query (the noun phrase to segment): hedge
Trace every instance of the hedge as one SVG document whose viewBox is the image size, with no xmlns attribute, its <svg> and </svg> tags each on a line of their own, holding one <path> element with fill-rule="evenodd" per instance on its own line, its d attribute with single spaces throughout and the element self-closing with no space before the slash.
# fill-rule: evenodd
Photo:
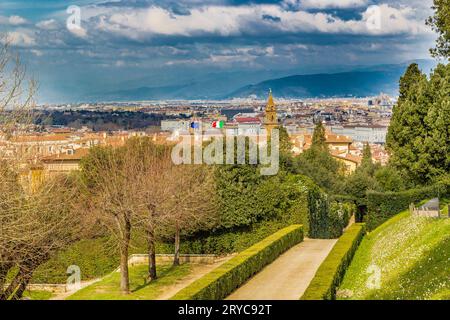
<svg viewBox="0 0 450 320">
<path fill-rule="evenodd" d="M 400 192 L 384 192 L 386 193 L 371 191 L 367 192 L 368 213 L 367 222 L 367 230 L 373 230 L 377 227 L 382 224 L 393 216 L 407 209 L 411 203 L 416 203 L 429 198 L 450 195 L 450 183 L 446 182 L 442 182 L 431 186 Z"/>
<path fill-rule="evenodd" d="M 303 227 L 300 225 L 293 225 L 279 231 L 247 249 L 196 281 L 179 292 L 175 296 L 170 299 L 175 300 L 220 300 L 225 298 L 246 281 L 278 257 L 284 252 L 295 245 L 303 241 Z"/>
<path fill-rule="evenodd" d="M 330 253 L 321 265 L 306 291 L 301 298 L 301 300 L 334 300 L 336 295 L 336 291 L 341 282 L 348 267 L 365 233 L 365 228 L 364 224 L 354 224 L 348 229 L 338 241 Z"/>
</svg>

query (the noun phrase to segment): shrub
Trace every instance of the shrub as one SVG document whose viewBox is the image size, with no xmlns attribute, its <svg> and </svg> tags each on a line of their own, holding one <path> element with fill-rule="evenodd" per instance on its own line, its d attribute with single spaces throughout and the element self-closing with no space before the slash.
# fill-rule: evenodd
<svg viewBox="0 0 450 320">
<path fill-rule="evenodd" d="M 273 261 L 281 254 L 290 248 L 303 240 L 303 228 L 299 225 L 294 225 L 281 230 L 249 248 L 230 260 L 196 281 L 176 294 L 172 299 L 177 300 L 219 300 L 226 297 L 253 275 L 258 272 L 265 266 Z"/>
<path fill-rule="evenodd" d="M 373 230 L 393 216 L 407 209 L 411 203 L 416 203 L 429 198 L 444 196 L 450 194 L 450 183 L 447 181 L 442 181 L 434 185 L 422 188 L 412 189 L 407 191 L 397 192 L 387 192 L 383 193 L 381 192 L 369 191 L 367 194 L 368 209 L 367 226 L 368 230 Z"/>
<path fill-rule="evenodd" d="M 348 226 L 351 216 L 355 213 L 356 207 L 353 203 L 349 202 L 331 202 L 329 209 L 329 235 L 333 238 L 337 238 L 341 236 L 343 232 L 344 228 Z"/>
<path fill-rule="evenodd" d="M 339 286 L 350 263 L 364 235 L 365 228 L 363 224 L 355 224 L 350 227 L 338 241 L 330 253 L 320 267 L 301 299 L 304 300 L 334 300 L 336 295 L 336 291 Z"/>
<path fill-rule="evenodd" d="M 33 283 L 66 283 L 68 275 L 66 273 L 67 268 L 72 265 L 76 265 L 80 267 L 82 280 L 92 279 L 103 276 L 117 268 L 119 263 L 118 255 L 114 249 L 108 243 L 108 237 L 99 238 L 79 241 L 75 243 L 67 249 L 60 252 L 47 262 L 39 267 L 35 272 L 32 279 Z"/>
</svg>

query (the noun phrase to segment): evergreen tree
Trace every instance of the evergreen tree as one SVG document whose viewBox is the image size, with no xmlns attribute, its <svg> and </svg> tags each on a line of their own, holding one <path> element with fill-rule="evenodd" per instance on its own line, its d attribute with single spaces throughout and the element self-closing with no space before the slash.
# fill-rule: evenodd
<svg viewBox="0 0 450 320">
<path fill-rule="evenodd" d="M 439 65 L 431 75 L 429 82 L 423 74 L 419 76 L 415 73 L 404 76 L 401 81 L 404 88 L 408 88 L 407 81 L 411 84 L 399 101 L 395 109 L 388 133 L 388 147 L 391 152 L 391 164 L 406 174 L 413 183 L 420 184 L 428 183 L 439 176 L 449 171 L 450 157 L 449 123 L 450 85 L 450 66 Z"/>
<path fill-rule="evenodd" d="M 436 47 L 430 50 L 432 55 L 436 57 L 450 58 L 450 0 L 434 0 L 433 10 L 435 10 L 435 14 L 427 20 L 427 24 L 432 27 L 433 30 L 437 32 L 439 36 L 437 40 Z"/>
<path fill-rule="evenodd" d="M 399 97 L 397 105 L 394 107 L 391 121 L 387 136 L 387 149 L 394 153 L 399 147 L 404 145 L 410 141 L 411 135 L 404 132 L 407 123 L 408 111 L 405 106 L 410 92 L 416 90 L 418 83 L 422 80 L 426 80 L 426 76 L 421 72 L 417 64 L 415 63 L 409 66 L 404 74 L 401 78 L 399 84 Z"/>
<path fill-rule="evenodd" d="M 427 114 L 425 117 L 424 122 L 427 129 L 427 133 L 423 141 L 423 155 L 421 161 L 426 167 L 427 180 L 431 180 L 446 173 L 450 172 L 450 65 L 445 66 L 440 63 L 434 71 L 431 76 L 429 84 L 428 95 L 431 99 Z"/>
<path fill-rule="evenodd" d="M 372 154 L 370 146 L 367 142 L 364 146 L 363 151 L 363 156 L 362 160 L 361 167 L 362 168 L 372 169 L 374 165 L 373 162 L 372 158 Z"/>
<path fill-rule="evenodd" d="M 316 126 L 313 134 L 312 141 L 312 148 L 320 149 L 322 150 L 326 150 L 327 148 L 326 139 L 325 128 L 322 123 L 322 122 L 319 121 Z"/>
</svg>

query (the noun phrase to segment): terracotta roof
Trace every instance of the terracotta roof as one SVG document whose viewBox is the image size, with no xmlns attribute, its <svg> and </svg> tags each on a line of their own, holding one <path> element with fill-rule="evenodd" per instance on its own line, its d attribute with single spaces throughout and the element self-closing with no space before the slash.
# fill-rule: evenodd
<svg viewBox="0 0 450 320">
<path fill-rule="evenodd" d="M 331 134 L 327 133 L 326 136 L 326 142 L 329 143 L 352 143 L 353 141 L 349 137 L 340 135 Z"/>
<path fill-rule="evenodd" d="M 261 120 L 259 118 L 255 117 L 236 117 L 235 120 L 238 123 L 255 123 L 261 124 Z"/>
<path fill-rule="evenodd" d="M 336 158 L 353 162 L 359 165 L 362 161 L 362 158 L 360 157 L 349 154 L 341 154 L 338 152 L 331 152 L 332 156 Z"/>
<path fill-rule="evenodd" d="M 89 153 L 89 149 L 87 148 L 83 148 L 75 150 L 74 150 L 73 154 L 63 153 L 55 155 L 48 156 L 43 158 L 42 161 L 44 162 L 65 161 L 79 161 Z"/>
<path fill-rule="evenodd" d="M 10 141 L 13 142 L 19 143 L 34 142 L 49 142 L 54 141 L 52 142 L 59 141 L 64 141 L 68 140 L 70 136 L 65 134 L 54 134 L 50 135 L 34 135 L 16 136 L 12 137 Z"/>
</svg>

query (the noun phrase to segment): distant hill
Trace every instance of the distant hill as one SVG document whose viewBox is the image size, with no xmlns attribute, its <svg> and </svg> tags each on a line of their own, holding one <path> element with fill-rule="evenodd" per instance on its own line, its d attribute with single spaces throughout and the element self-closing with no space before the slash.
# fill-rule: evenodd
<svg viewBox="0 0 450 320">
<path fill-rule="evenodd" d="M 349 72 L 345 73 L 306 75 L 299 75 L 266 81 L 260 83 L 255 85 L 248 85 L 233 92 L 228 96 L 233 97 L 247 97 L 253 95 L 257 97 L 262 97 L 266 96 L 269 89 L 273 90 L 277 97 L 292 98 L 334 97 L 357 97 L 377 95 L 382 92 L 395 95 L 396 91 L 396 83 L 401 75 L 401 72 Z"/>
<path fill-rule="evenodd" d="M 397 65 L 381 65 L 366 67 L 361 67 L 349 72 L 296 75 L 264 81 L 254 85 L 248 85 L 230 93 L 227 97 L 244 97 L 255 96 L 259 98 L 265 97 L 269 89 L 273 90 L 277 97 L 290 98 L 317 98 L 340 97 L 364 97 L 377 95 L 382 92 L 395 96 L 398 92 L 398 83 L 400 78 L 404 73 L 409 64 L 413 62 L 417 62 L 424 72 L 429 72 L 435 65 L 434 61 L 426 60 L 416 60 Z"/>
<path fill-rule="evenodd" d="M 269 89 L 273 89 L 276 97 L 292 98 L 339 97 L 363 97 L 377 95 L 382 92 L 392 95 L 397 95 L 399 79 L 411 62 L 417 62 L 426 73 L 436 64 L 431 60 L 418 60 L 400 64 L 367 66 L 359 66 L 347 71 L 326 73 L 289 75 L 286 71 L 267 70 L 263 71 L 246 71 L 218 72 L 192 76 L 180 74 L 178 78 L 171 77 L 159 78 L 152 76 L 120 84 L 118 89 L 113 91 L 92 93 L 83 97 L 90 101 L 119 101 L 177 99 L 191 100 L 196 99 L 226 99 L 230 98 L 255 96 L 259 98 L 265 98 Z"/>
</svg>

